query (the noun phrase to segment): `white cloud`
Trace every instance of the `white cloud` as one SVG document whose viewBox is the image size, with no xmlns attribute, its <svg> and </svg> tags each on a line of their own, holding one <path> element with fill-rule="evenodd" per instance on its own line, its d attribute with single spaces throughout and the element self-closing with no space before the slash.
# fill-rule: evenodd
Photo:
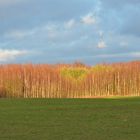
<svg viewBox="0 0 140 140">
<path fill-rule="evenodd" d="M 47 25 L 41 26 L 36 27 L 31 29 L 25 30 L 21 30 L 23 29 L 19 30 L 15 29 L 7 32 L 3 35 L 5 39 L 6 37 L 6 39 L 19 40 L 26 39 L 28 36 L 28 38 L 42 36 L 44 39 L 44 37 L 48 37 L 49 39 L 53 39 L 57 37 L 60 37 L 59 32 L 62 27 L 63 27 L 64 30 L 64 25 L 55 24 L 51 23 L 51 24 L 48 23 Z"/>
<path fill-rule="evenodd" d="M 33 35 L 35 33 L 35 29 L 33 30 L 16 30 L 10 31 L 4 34 L 6 35 L 3 35 L 7 38 L 19 40 L 20 39 L 26 38 L 25 37 Z"/>
<path fill-rule="evenodd" d="M 140 57 L 140 52 L 130 52 L 126 53 L 122 53 L 110 54 L 102 54 L 92 55 L 88 55 L 80 56 L 82 55 L 78 56 L 80 55 L 76 56 L 73 56 L 59 57 L 59 60 L 65 60 L 67 63 L 67 61 L 71 61 L 72 59 L 72 61 L 79 60 L 83 62 L 86 60 L 92 60 L 92 58 L 94 58 L 100 60 L 100 62 L 105 62 L 105 59 L 106 61 L 109 57 L 110 60 L 114 58 L 116 59 L 117 58 L 123 58 L 130 57 L 128 58 L 132 57 L 131 58 L 139 59 Z"/>
<path fill-rule="evenodd" d="M 102 40 L 98 43 L 97 47 L 101 49 L 106 47 L 106 43 Z"/>
<path fill-rule="evenodd" d="M 12 59 L 12 60 L 19 56 L 27 54 L 27 51 L 14 50 L 4 49 L 0 49 L 0 61 L 2 62 L 3 61 L 7 61 Z"/>
<path fill-rule="evenodd" d="M 96 55 L 96 57 L 109 58 L 115 58 L 119 57 L 117 58 L 122 57 L 133 57 L 140 58 L 140 52 L 128 52 L 130 53 L 126 53 L 112 54 L 108 54 Z"/>
<path fill-rule="evenodd" d="M 60 25 L 56 25 L 52 24 L 51 25 L 49 24 L 44 27 L 44 31 L 45 31 L 48 39 L 51 40 L 55 39 L 60 36 L 60 34 L 58 28 L 59 30 L 58 26 Z"/>
<path fill-rule="evenodd" d="M 82 17 L 81 21 L 85 24 L 90 25 L 97 23 L 96 22 L 95 16 L 91 13 L 87 14 L 86 16 Z"/>
<path fill-rule="evenodd" d="M 131 55 L 133 57 L 139 57 L 140 59 L 140 52 L 132 52 Z"/>
<path fill-rule="evenodd" d="M 69 21 L 65 23 L 65 27 L 69 29 L 73 27 L 74 27 L 74 26 L 76 23 L 74 19 L 73 19 L 69 20 Z"/>
<path fill-rule="evenodd" d="M 99 35 L 102 39 L 103 35 L 103 31 L 101 29 L 99 32 Z"/>
<path fill-rule="evenodd" d="M 58 39 L 63 38 L 62 36 L 66 37 L 67 36 L 71 36 L 72 33 L 75 37 L 75 34 L 78 34 L 82 32 L 83 31 L 79 29 L 82 28 L 82 24 L 77 19 L 77 23 L 75 19 L 68 19 L 70 20 L 60 23 L 62 22 L 51 22 L 51 21 L 44 25 L 41 25 L 37 27 L 35 27 L 31 29 L 14 29 L 6 32 L 4 35 L 5 38 L 8 39 L 20 40 L 32 37 L 40 36 L 44 36 L 41 38 L 45 38 L 49 39 L 46 41 L 55 40 L 60 40 Z M 94 19 L 93 15 L 89 14 L 82 18 L 84 24 L 93 24 L 95 22 Z M 76 25 L 78 25 L 78 29 L 74 28 Z M 75 31 L 77 30 L 78 32 Z"/>
</svg>

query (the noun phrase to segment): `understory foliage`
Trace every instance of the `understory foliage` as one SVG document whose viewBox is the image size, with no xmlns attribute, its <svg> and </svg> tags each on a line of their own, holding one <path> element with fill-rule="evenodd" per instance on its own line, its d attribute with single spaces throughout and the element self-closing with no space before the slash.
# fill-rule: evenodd
<svg viewBox="0 0 140 140">
<path fill-rule="evenodd" d="M 80 81 L 85 79 L 87 75 L 88 71 L 86 68 L 81 68 L 69 67 L 67 68 L 68 67 L 61 69 L 61 75 L 67 79 L 68 78 L 69 78 L 74 81 Z"/>
<path fill-rule="evenodd" d="M 77 63 L 69 65 L 69 64 L 48 65 L 46 64 L 39 65 L 27 64 L 21 65 L 17 64 L 7 65 L 0 65 L 0 97 L 7 97 L 40 98 L 88 98 L 92 97 L 113 96 L 140 96 L 140 61 L 133 61 L 135 62 L 124 63 L 106 64 L 102 64 L 94 66 L 87 66 L 81 63 Z"/>
</svg>

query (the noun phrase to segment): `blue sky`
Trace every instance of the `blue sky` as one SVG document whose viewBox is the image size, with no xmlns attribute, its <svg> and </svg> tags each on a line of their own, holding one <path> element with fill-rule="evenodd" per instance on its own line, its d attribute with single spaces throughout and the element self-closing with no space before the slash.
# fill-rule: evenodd
<svg viewBox="0 0 140 140">
<path fill-rule="evenodd" d="M 0 63 L 67 63 L 71 63 L 76 61 L 80 61 L 89 64 L 93 64 L 105 62 L 115 62 L 136 60 L 140 60 L 140 0 L 69 0 L 4 0 L 0 0 Z"/>
</svg>

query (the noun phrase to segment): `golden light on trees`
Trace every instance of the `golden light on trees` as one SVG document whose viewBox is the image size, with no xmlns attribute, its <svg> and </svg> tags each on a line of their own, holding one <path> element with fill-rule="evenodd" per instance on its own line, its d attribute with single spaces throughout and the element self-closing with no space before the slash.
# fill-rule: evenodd
<svg viewBox="0 0 140 140">
<path fill-rule="evenodd" d="M 140 61 L 136 61 L 134 62 L 125 63 L 107 64 L 102 64 L 94 66 L 87 66 L 81 63 L 77 63 L 70 65 L 69 64 L 49 65 L 45 64 L 41 65 L 25 64 L 27 65 L 0 65 L 0 97 L 15 97 L 22 98 L 20 97 L 29 98 L 90 98 L 94 97 L 117 96 L 140 96 Z"/>
</svg>

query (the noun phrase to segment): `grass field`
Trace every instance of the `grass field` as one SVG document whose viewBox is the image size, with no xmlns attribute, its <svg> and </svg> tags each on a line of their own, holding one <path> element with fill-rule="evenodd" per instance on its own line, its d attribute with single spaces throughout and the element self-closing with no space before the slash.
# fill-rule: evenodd
<svg viewBox="0 0 140 140">
<path fill-rule="evenodd" d="M 0 140 L 140 140 L 140 98 L 117 99 L 119 98 L 115 99 L 0 99 Z"/>
</svg>

